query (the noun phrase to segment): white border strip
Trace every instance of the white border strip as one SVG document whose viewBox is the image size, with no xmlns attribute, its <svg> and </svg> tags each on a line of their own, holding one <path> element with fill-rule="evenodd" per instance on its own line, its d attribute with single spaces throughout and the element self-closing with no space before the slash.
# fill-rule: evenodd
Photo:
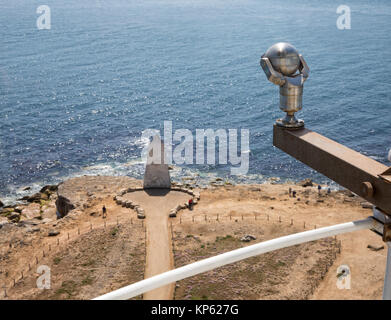
<svg viewBox="0 0 391 320">
<path fill-rule="evenodd" d="M 366 219 L 336 225 L 303 232 L 290 235 L 263 242 L 238 249 L 193 263 L 146 279 L 119 289 L 96 298 L 93 300 L 125 300 L 176 281 L 189 277 L 232 263 L 254 256 L 275 250 L 340 234 L 366 229 L 372 229 L 377 228 L 379 223 L 370 217 Z"/>
</svg>

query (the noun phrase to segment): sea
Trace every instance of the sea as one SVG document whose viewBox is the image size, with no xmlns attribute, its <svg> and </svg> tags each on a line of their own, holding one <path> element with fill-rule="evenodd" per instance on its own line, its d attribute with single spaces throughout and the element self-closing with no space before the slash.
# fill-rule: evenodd
<svg viewBox="0 0 391 320">
<path fill-rule="evenodd" d="M 149 139 L 142 139 L 142 132 L 147 129 L 163 130 L 164 121 L 172 121 L 173 130 L 187 129 L 194 134 L 196 129 L 249 130 L 249 168 L 247 174 L 231 175 L 232 164 L 192 164 L 175 165 L 171 173 L 174 181 L 190 175 L 204 183 L 217 177 L 237 183 L 263 183 L 269 181 L 296 181 L 307 178 L 336 187 L 330 180 L 272 146 L 272 130 L 275 120 L 284 114 L 279 108 L 278 88 L 267 80 L 259 64 L 260 56 L 274 43 L 283 41 L 293 44 L 304 57 L 311 70 L 310 75 L 304 86 L 303 107 L 297 116 L 305 121 L 306 127 L 388 165 L 387 154 L 391 147 L 391 0 L 362 1 L 282 0 L 65 0 L 0 0 L 0 199 L 7 203 L 49 184 L 58 183 L 70 177 L 89 175 L 125 175 L 141 179 L 145 168 L 140 155 Z M 42 4 L 50 8 L 50 21 L 44 21 L 46 29 L 42 29 Z M 350 27 L 345 17 L 343 30 L 337 23 L 340 16 L 349 13 Z M 340 5 L 347 5 L 349 10 L 338 11 Z"/>
</svg>

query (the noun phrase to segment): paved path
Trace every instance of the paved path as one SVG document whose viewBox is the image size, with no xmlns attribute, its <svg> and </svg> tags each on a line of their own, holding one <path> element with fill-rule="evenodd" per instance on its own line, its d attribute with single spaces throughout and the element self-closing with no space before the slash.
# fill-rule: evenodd
<svg viewBox="0 0 391 320">
<path fill-rule="evenodd" d="M 145 210 L 146 218 L 147 246 L 146 262 L 145 279 L 166 271 L 173 269 L 174 265 L 171 238 L 171 231 L 169 226 L 168 217 L 170 210 L 182 203 L 186 202 L 191 198 L 188 194 L 181 192 L 155 189 L 147 191 L 138 191 L 126 194 L 124 197 L 134 201 L 138 204 Z M 151 291 L 144 294 L 144 300 L 169 300 L 173 298 L 174 289 L 175 283 Z"/>
</svg>

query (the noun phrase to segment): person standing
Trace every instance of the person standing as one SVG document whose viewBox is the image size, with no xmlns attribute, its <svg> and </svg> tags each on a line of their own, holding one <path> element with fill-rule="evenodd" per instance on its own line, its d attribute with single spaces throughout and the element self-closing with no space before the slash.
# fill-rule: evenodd
<svg viewBox="0 0 391 320">
<path fill-rule="evenodd" d="M 104 204 L 102 208 L 103 219 L 105 219 L 107 216 L 107 210 Z"/>
<path fill-rule="evenodd" d="M 188 203 L 189 209 L 189 210 L 193 210 L 193 199 L 189 199 Z"/>
</svg>

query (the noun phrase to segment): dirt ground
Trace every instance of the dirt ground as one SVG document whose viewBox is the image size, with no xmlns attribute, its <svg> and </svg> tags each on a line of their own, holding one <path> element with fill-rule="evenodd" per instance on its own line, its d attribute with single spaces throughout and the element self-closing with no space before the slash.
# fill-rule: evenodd
<svg viewBox="0 0 391 320">
<path fill-rule="evenodd" d="M 245 245 L 240 239 L 244 234 L 253 234 L 257 239 L 250 242 L 251 244 L 282 235 L 365 218 L 372 214 L 371 210 L 362 208 L 360 204 L 363 200 L 349 192 L 333 192 L 329 194 L 323 189 L 320 196 L 315 186 L 306 188 L 295 185 L 264 184 L 210 187 L 200 190 L 201 199 L 192 211 L 186 209 L 180 212 L 176 218 L 167 219 L 166 213 L 172 208 L 167 201 L 157 198 L 150 202 L 142 194 L 139 200 L 146 211 L 147 220 L 139 220 L 134 210 L 118 206 L 113 200 L 113 196 L 94 196 L 93 192 L 82 202 L 83 206 L 62 219 L 37 225 L 13 224 L 4 225 L 0 230 L 0 284 L 6 288 L 6 297 L 1 290 L 0 299 L 87 299 L 142 279 L 158 272 L 159 263 L 151 263 L 151 270 L 146 265 L 146 239 L 156 251 L 156 256 L 169 257 L 170 236 L 158 224 L 173 223 L 175 267 L 196 260 Z M 212 299 L 216 298 L 247 299 L 381 299 L 386 256 L 381 238 L 370 231 L 364 230 L 321 241 L 282 250 L 218 269 L 209 277 L 205 274 L 178 282 L 175 291 L 175 299 Z M 41 293 L 36 288 L 37 266 L 45 264 L 52 268 L 52 289 Z M 351 273 L 351 289 L 341 289 L 337 288 L 337 267 L 347 264 Z M 148 218 L 151 222 L 156 217 L 156 230 L 148 229 Z M 101 212 L 102 205 L 106 206 L 108 213 L 107 219 L 102 219 Z M 289 187 L 298 192 L 295 198 L 289 196 Z M 48 236 L 49 231 L 60 232 L 55 236 Z M 53 206 L 54 198 L 44 205 Z M 215 287 L 210 287 L 209 279 L 214 281 Z M 368 244 L 380 250 L 369 250 Z M 208 292 L 201 291 L 204 286 L 210 288 Z M 164 291 L 168 298 L 172 294 L 168 291 Z M 109 193 L 109 186 L 102 189 Z"/>
<path fill-rule="evenodd" d="M 333 263 L 338 253 L 338 242 L 333 237 L 282 249 L 240 261 L 178 282 L 176 286 L 175 299 L 209 300 L 246 299 L 308 299 Z M 300 227 L 276 221 L 234 218 L 235 223 L 225 219 L 219 221 L 201 222 L 195 223 L 190 229 L 188 224 L 183 223 L 175 228 L 175 261 L 177 267 L 228 251 L 281 236 L 302 231 Z M 253 235 L 256 239 L 248 243 L 242 242 L 241 238 L 246 235 Z"/>
<path fill-rule="evenodd" d="M 186 252 L 199 258 L 204 257 L 198 255 L 199 247 L 207 242 L 216 243 L 216 235 L 225 236 L 230 235 L 237 239 L 247 233 L 256 233 L 258 229 L 265 233 L 252 243 L 276 237 L 280 235 L 356 220 L 364 219 L 372 215 L 372 211 L 361 207 L 362 199 L 347 192 L 338 192 L 332 191 L 329 195 L 324 189 L 319 196 L 316 187 L 303 187 L 292 185 L 276 185 L 266 185 L 218 187 L 206 190 L 201 193 L 201 200 L 193 211 L 186 210 L 175 219 L 174 230 L 180 232 L 175 245 L 179 252 Z M 337 236 L 337 240 L 341 242 L 341 252 L 328 270 L 327 274 L 317 284 L 312 294 L 304 295 L 293 294 L 289 289 L 280 288 L 278 295 L 270 295 L 260 294 L 258 298 L 265 299 L 271 297 L 275 298 L 342 299 L 381 299 L 386 259 L 386 248 L 375 251 L 368 249 L 368 244 L 378 249 L 385 245 L 379 236 L 368 230 L 364 230 Z M 342 265 L 347 265 L 351 273 L 351 289 L 337 289 L 337 268 Z M 190 238 L 190 234 L 200 238 L 199 246 L 187 252 L 186 244 L 180 243 L 187 234 Z M 303 279 L 304 272 L 300 269 L 300 265 L 292 264 L 290 279 Z M 241 269 L 234 265 L 225 269 L 227 279 L 234 279 L 236 274 L 227 271 Z M 177 289 L 175 298 L 192 298 L 191 292 L 183 293 Z M 290 187 L 297 192 L 296 198 L 289 197 L 288 191 Z M 299 286 L 302 293 L 306 291 L 305 285 L 299 281 L 295 285 Z M 184 262 L 183 258 L 177 256 L 175 260 L 176 266 Z M 235 225 L 243 223 L 242 231 L 235 235 L 238 229 Z M 207 286 L 208 277 L 198 283 Z M 220 293 L 230 287 L 228 281 L 226 286 L 222 286 Z M 269 228 L 277 228 L 266 237 Z M 306 260 L 302 257 L 299 263 L 306 264 Z M 298 229 L 292 230 L 291 222 Z M 190 256 L 186 261 L 193 261 Z M 220 267 L 216 272 L 223 272 Z M 230 298 L 241 298 L 236 295 Z M 205 257 L 212 253 L 206 252 Z M 240 248 L 240 242 L 235 245 Z M 254 224 L 258 225 L 254 231 Z M 226 249 L 234 248 L 230 245 Z M 219 294 L 215 297 L 224 297 Z M 319 266 L 320 270 L 325 267 Z"/>
<path fill-rule="evenodd" d="M 142 222 L 138 220 L 134 211 L 117 205 L 110 196 L 104 199 L 93 201 L 85 211 L 70 215 L 66 218 L 51 223 L 39 225 L 39 231 L 33 233 L 26 231 L 26 227 L 7 226 L 0 229 L 1 256 L 0 263 L 0 272 L 2 287 L 6 286 L 7 298 L 1 293 L 0 298 L 15 299 L 91 299 L 99 295 L 143 279 L 145 264 L 145 228 Z M 42 265 L 47 265 L 51 272 L 51 289 L 42 291 L 37 289 L 36 281 L 38 277 L 37 268 Z M 107 207 L 108 219 L 102 219 L 101 209 L 103 204 Z M 49 231 L 58 231 L 59 235 L 52 237 L 48 236 Z M 12 285 L 16 278 L 16 286 Z"/>
</svg>

